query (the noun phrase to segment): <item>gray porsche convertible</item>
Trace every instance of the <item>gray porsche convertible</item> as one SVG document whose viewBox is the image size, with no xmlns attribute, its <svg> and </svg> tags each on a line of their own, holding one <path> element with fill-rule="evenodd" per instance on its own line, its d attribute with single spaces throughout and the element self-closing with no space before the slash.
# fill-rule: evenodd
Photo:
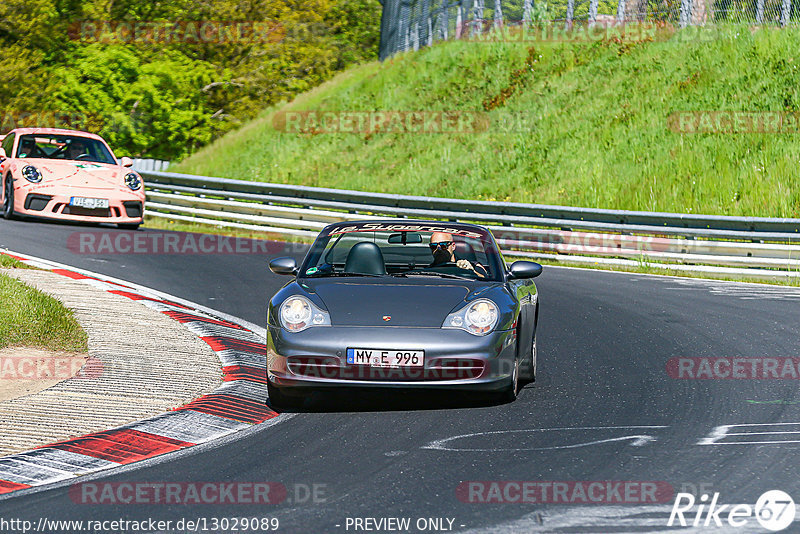
<svg viewBox="0 0 800 534">
<path fill-rule="evenodd" d="M 299 266 L 293 258 L 272 259 L 270 269 L 277 274 L 295 277 L 272 297 L 267 314 L 267 385 L 271 404 L 288 407 L 302 403 L 304 396 L 314 389 L 352 387 L 385 388 L 438 388 L 487 392 L 508 401 L 515 399 L 523 382 L 536 379 L 536 329 L 538 314 L 538 293 L 532 279 L 542 272 L 540 264 L 521 260 L 507 266 L 490 231 L 478 225 L 434 221 L 384 220 L 334 223 L 324 228 Z"/>
</svg>

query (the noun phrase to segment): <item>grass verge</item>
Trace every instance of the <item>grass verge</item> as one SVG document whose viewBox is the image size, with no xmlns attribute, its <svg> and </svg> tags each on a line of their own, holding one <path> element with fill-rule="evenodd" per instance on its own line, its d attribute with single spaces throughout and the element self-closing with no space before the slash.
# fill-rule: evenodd
<svg viewBox="0 0 800 534">
<path fill-rule="evenodd" d="M 80 326 L 72 313 L 57 300 L 5 274 L 0 273 L 0 348 L 14 346 L 39 348 L 56 351 L 84 352 L 88 350 L 86 333 Z M 1 258 L 8 258 L 0 254 L 0 262 L 8 261 Z"/>
</svg>

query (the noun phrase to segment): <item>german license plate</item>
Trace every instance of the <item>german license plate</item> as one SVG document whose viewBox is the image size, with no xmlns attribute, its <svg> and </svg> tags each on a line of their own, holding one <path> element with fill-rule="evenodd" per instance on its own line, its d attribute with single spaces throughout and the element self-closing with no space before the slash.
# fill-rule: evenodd
<svg viewBox="0 0 800 534">
<path fill-rule="evenodd" d="M 374 367 L 386 367 L 390 368 L 407 367 L 424 367 L 424 351 L 392 350 L 360 348 L 347 348 L 347 363 L 353 365 L 368 365 Z"/>
<path fill-rule="evenodd" d="M 70 205 L 84 208 L 89 209 L 109 209 L 109 200 L 107 199 L 94 198 L 78 197 L 71 197 L 70 201 Z"/>
</svg>

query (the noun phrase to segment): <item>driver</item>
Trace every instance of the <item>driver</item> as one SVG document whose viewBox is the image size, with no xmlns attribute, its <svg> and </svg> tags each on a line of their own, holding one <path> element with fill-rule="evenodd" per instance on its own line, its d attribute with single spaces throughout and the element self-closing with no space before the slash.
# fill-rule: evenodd
<svg viewBox="0 0 800 534">
<path fill-rule="evenodd" d="M 456 260 L 455 255 L 456 246 L 452 234 L 441 232 L 435 232 L 431 235 L 430 246 L 433 256 L 433 262 L 431 266 L 435 267 L 453 263 L 459 268 L 472 271 L 481 278 L 485 277 L 487 273 L 485 268 L 481 265 L 477 263 L 473 266 L 471 262 L 465 259 Z"/>
<path fill-rule="evenodd" d="M 77 160 L 81 156 L 86 154 L 86 148 L 83 142 L 78 139 L 74 139 L 70 144 L 67 151 L 68 159 L 73 160 Z"/>
</svg>

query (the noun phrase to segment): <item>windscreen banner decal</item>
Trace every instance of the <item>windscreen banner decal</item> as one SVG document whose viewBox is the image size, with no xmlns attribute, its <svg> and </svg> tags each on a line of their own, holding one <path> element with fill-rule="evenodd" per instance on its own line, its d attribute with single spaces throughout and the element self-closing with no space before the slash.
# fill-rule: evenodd
<svg viewBox="0 0 800 534">
<path fill-rule="evenodd" d="M 471 231 L 464 228 L 445 226 L 430 224 L 399 224 L 377 223 L 357 223 L 352 225 L 338 228 L 331 231 L 329 235 L 337 235 L 346 233 L 379 231 L 394 232 L 440 232 L 479 239 L 486 237 L 485 235 L 479 232 Z"/>
</svg>

